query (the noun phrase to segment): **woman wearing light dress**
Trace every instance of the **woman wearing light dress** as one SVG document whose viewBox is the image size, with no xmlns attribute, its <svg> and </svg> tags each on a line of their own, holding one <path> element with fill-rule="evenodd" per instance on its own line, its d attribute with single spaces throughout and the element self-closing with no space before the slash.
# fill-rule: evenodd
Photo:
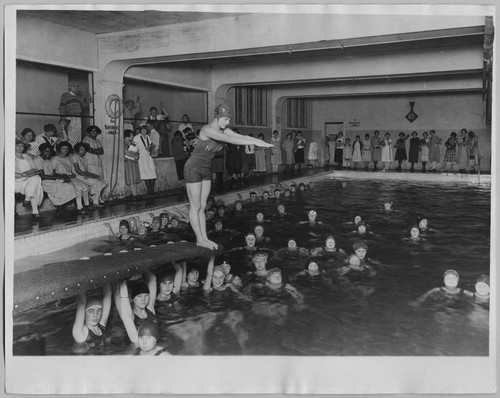
<svg viewBox="0 0 500 398">
<path fill-rule="evenodd" d="M 352 160 L 354 167 L 355 171 L 356 170 L 358 169 L 358 165 L 362 162 L 362 146 L 361 139 L 359 135 L 356 135 L 354 141 L 352 145 Z"/>
<path fill-rule="evenodd" d="M 148 135 L 148 129 L 145 125 L 138 128 L 139 132 L 133 139 L 134 144 L 138 150 L 139 156 L 138 162 L 140 175 L 141 180 L 145 181 L 145 182 L 149 196 L 155 194 L 155 189 L 154 191 L 155 183 L 157 178 L 155 165 L 151 153 L 154 145 Z"/>
<path fill-rule="evenodd" d="M 465 173 L 466 170 L 468 165 L 468 161 L 467 146 L 466 146 L 468 138 L 468 133 L 466 129 L 462 127 L 461 131 L 460 136 L 457 143 L 458 148 L 457 161 L 459 168 L 460 173 Z"/>
<path fill-rule="evenodd" d="M 382 147 L 381 159 L 384 164 L 384 169 L 381 171 L 385 172 L 390 170 L 390 168 L 393 158 L 393 145 L 391 137 L 389 132 L 386 132 L 383 140 L 381 141 Z"/>
<path fill-rule="evenodd" d="M 282 163 L 281 150 L 281 138 L 280 133 L 276 130 L 272 131 L 271 144 L 275 145 L 271 149 L 271 159 L 272 169 L 273 173 L 278 173 L 278 169 L 280 164 Z"/>
<path fill-rule="evenodd" d="M 26 154 L 26 144 L 20 139 L 16 137 L 15 152 L 15 193 L 19 193 L 25 196 L 23 206 L 27 207 L 31 205 L 32 211 L 33 222 L 37 223 L 40 217 L 38 208 L 42 202 L 43 198 L 43 192 L 40 175 L 39 177 L 40 172 L 34 164 L 31 156 Z"/>
</svg>

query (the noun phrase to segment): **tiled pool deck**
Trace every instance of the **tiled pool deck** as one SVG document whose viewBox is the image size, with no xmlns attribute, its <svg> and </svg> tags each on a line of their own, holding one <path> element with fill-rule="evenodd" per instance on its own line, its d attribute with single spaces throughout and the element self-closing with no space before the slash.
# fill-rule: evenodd
<svg viewBox="0 0 500 398">
<path fill-rule="evenodd" d="M 79 216 L 69 210 L 65 217 L 55 217 L 54 213 L 43 214 L 39 225 L 31 225 L 31 215 L 18 216 L 15 221 L 14 242 L 14 261 L 30 256 L 40 255 L 60 250 L 91 239 L 108 236 L 108 232 L 104 225 L 108 221 L 115 229 L 120 219 L 137 216 L 142 220 L 150 220 L 149 213 L 159 214 L 164 209 L 168 211 L 174 207 L 187 215 L 188 203 L 185 191 L 166 191 L 155 197 L 136 202 L 130 202 L 118 201 L 104 208 L 99 209 L 91 215 Z M 269 175 L 252 179 L 241 187 L 237 188 L 228 184 L 225 188 L 213 187 L 212 194 L 216 199 L 222 198 L 226 203 L 231 203 L 239 198 L 248 199 L 250 191 L 255 190 L 260 194 L 265 190 L 273 190 L 276 183 L 289 182 L 293 181 L 297 183 L 320 180 L 328 178 L 403 180 L 419 182 L 451 182 L 467 184 L 491 184 L 491 175 L 440 173 L 434 174 L 430 173 L 388 172 L 390 173 L 328 170 L 327 169 L 304 169 L 301 174 L 292 178 L 281 175 Z"/>
</svg>

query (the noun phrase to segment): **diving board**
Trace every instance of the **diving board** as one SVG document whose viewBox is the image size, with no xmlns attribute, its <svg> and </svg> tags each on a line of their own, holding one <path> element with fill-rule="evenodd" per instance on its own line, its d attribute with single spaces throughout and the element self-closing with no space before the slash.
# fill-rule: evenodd
<svg viewBox="0 0 500 398">
<path fill-rule="evenodd" d="M 49 264 L 44 267 L 14 274 L 14 314 L 34 308 L 56 300 L 74 296 L 81 291 L 87 291 L 117 280 L 122 280 L 141 273 L 151 268 L 185 259 L 202 258 L 209 258 L 213 255 L 222 254 L 223 250 L 222 245 L 216 250 L 210 250 L 188 242 L 184 243 L 165 244 L 154 247 L 145 247 L 140 250 L 129 249 L 125 252 L 114 253 L 110 255 L 101 255 L 92 257 L 88 259 L 73 260 Z"/>
</svg>

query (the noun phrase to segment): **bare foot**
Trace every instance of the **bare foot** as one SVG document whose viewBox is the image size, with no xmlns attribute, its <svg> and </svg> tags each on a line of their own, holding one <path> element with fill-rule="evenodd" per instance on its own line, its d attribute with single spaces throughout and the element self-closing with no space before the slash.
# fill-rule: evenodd
<svg viewBox="0 0 500 398">
<path fill-rule="evenodd" d="M 217 244 L 209 240 L 203 240 L 201 241 L 197 241 L 196 244 L 198 246 L 207 248 L 211 250 L 217 249 Z"/>
</svg>

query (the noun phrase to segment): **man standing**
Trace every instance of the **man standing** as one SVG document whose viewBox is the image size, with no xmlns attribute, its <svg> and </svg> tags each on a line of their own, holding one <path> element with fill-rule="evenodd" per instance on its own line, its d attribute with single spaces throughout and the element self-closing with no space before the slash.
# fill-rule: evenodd
<svg viewBox="0 0 500 398">
<path fill-rule="evenodd" d="M 68 92 L 62 94 L 58 110 L 61 117 L 60 122 L 62 131 L 66 133 L 68 141 L 74 146 L 77 143 L 82 141 L 82 123 L 81 116 L 85 109 L 90 108 L 91 100 L 87 96 L 83 96 L 79 93 L 78 84 L 74 81 L 70 81 L 68 84 Z"/>
</svg>

